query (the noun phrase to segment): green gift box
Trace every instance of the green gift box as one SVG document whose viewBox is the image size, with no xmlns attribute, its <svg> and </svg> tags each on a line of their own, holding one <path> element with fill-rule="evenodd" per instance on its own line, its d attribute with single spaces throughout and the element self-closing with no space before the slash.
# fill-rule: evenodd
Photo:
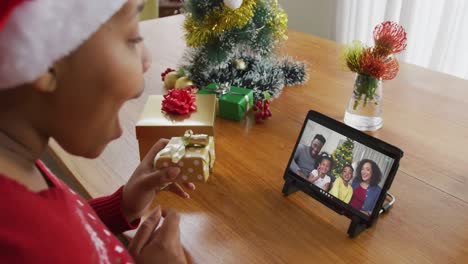
<svg viewBox="0 0 468 264">
<path fill-rule="evenodd" d="M 233 86 L 230 86 L 226 84 L 218 84 L 212 83 L 198 91 L 198 94 L 217 94 L 218 102 L 219 116 L 223 118 L 238 121 L 242 120 L 247 112 L 253 105 L 253 92 L 251 89 L 247 89 Z"/>
</svg>

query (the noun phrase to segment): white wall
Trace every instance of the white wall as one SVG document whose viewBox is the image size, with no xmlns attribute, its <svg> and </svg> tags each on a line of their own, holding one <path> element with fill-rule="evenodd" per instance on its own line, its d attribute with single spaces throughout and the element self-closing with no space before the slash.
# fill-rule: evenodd
<svg viewBox="0 0 468 264">
<path fill-rule="evenodd" d="M 334 19 L 335 0 L 279 0 L 279 2 L 288 15 L 288 25 L 290 29 L 307 33 L 329 39 L 331 39 L 332 30 L 335 24 Z"/>
</svg>

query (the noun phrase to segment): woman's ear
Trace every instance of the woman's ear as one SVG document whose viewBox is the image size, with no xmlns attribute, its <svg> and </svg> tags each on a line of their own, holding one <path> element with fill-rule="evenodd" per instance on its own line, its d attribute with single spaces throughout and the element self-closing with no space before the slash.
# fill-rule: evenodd
<svg viewBox="0 0 468 264">
<path fill-rule="evenodd" d="M 32 85 L 36 91 L 46 93 L 51 93 L 55 91 L 57 87 L 56 77 L 56 73 L 54 68 L 50 68 L 49 71 L 43 74 L 35 80 L 32 84 Z"/>
</svg>

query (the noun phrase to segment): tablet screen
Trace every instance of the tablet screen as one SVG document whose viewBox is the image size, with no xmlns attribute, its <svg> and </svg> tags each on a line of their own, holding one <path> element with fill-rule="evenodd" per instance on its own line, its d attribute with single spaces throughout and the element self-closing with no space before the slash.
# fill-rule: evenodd
<svg viewBox="0 0 468 264">
<path fill-rule="evenodd" d="M 385 182 L 390 173 L 395 160 L 388 156 L 372 148 L 368 147 L 361 142 L 347 137 L 309 119 L 304 128 L 289 166 L 291 172 L 303 178 L 326 194 L 326 196 L 340 200 L 344 206 L 354 211 L 358 211 L 367 216 L 371 215 L 381 194 Z"/>
</svg>

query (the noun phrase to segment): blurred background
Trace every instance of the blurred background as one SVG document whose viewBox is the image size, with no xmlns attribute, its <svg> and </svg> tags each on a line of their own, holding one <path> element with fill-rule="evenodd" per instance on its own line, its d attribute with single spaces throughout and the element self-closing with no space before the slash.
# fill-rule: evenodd
<svg viewBox="0 0 468 264">
<path fill-rule="evenodd" d="M 326 0 L 278 0 L 288 14 L 289 18 L 289 28 L 296 31 L 300 31 L 345 44 L 350 43 L 354 40 L 359 40 L 369 45 L 373 45 L 372 34 L 374 26 L 381 22 L 388 20 L 394 21 L 404 26 L 408 34 L 408 48 L 398 56 L 401 61 L 413 64 L 462 78 L 468 79 L 468 54 L 465 50 L 468 45 L 468 15 L 468 1 L 460 0 Z M 147 0 L 146 6 L 142 16 L 142 20 L 168 16 L 180 13 L 184 0 Z"/>
</svg>

